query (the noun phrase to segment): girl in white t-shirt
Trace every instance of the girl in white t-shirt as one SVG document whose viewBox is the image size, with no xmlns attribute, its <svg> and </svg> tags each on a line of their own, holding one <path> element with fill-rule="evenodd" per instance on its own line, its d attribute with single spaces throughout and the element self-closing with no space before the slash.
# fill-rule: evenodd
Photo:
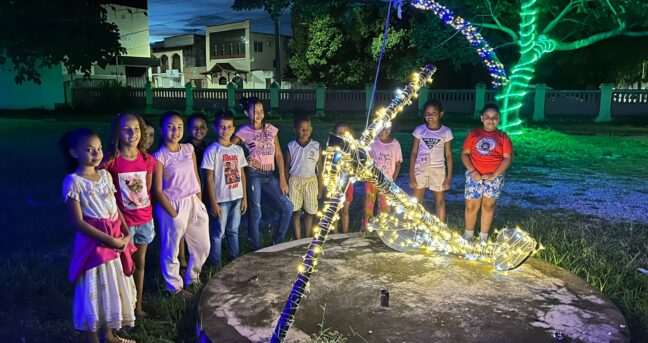
<svg viewBox="0 0 648 343">
<path fill-rule="evenodd" d="M 451 144 L 453 137 L 451 130 L 441 124 L 441 118 L 444 113 L 442 103 L 437 100 L 429 100 L 424 106 L 425 123 L 419 126 L 414 130 L 409 172 L 409 184 L 418 202 L 422 203 L 426 187 L 433 192 L 435 201 L 436 215 L 442 222 L 446 222 L 446 213 L 444 192 L 450 189 L 452 176 L 453 159 L 451 148 Z"/>
</svg>

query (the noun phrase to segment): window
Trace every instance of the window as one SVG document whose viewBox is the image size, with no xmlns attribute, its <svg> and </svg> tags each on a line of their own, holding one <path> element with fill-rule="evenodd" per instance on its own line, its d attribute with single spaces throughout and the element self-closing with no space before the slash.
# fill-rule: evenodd
<svg viewBox="0 0 648 343">
<path fill-rule="evenodd" d="M 263 42 L 259 41 L 254 41 L 254 52 L 263 52 Z"/>
<path fill-rule="evenodd" d="M 211 59 L 241 58 L 245 57 L 245 30 L 241 29 L 224 31 L 210 33 L 210 50 L 209 55 Z"/>
<path fill-rule="evenodd" d="M 220 77 L 218 80 L 218 84 L 221 85 L 227 85 L 227 79 L 224 77 Z"/>
<path fill-rule="evenodd" d="M 160 73 L 165 73 L 168 68 L 168 58 L 166 55 L 162 55 L 161 60 L 161 68 Z"/>
<path fill-rule="evenodd" d="M 179 55 L 178 54 L 174 54 L 172 57 L 172 68 L 170 69 L 177 70 L 180 72 L 181 72 L 181 60 Z"/>
</svg>

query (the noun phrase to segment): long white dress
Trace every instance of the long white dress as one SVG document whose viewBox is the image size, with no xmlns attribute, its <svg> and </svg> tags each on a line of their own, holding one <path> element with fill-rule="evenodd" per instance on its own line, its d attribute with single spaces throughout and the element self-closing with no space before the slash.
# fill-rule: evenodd
<svg viewBox="0 0 648 343">
<path fill-rule="evenodd" d="M 136 303 L 136 291 L 133 277 L 124 275 L 122 264 L 118 257 L 86 271 L 76 280 L 73 310 L 74 329 L 95 332 L 103 326 L 112 329 L 118 329 L 125 326 L 134 326 L 135 319 L 134 310 Z M 114 195 L 115 189 L 110 174 L 104 170 L 100 170 L 100 180 L 96 182 L 91 181 L 74 174 L 69 174 L 65 179 L 63 185 L 63 194 L 65 202 L 69 197 L 80 202 L 84 216 L 100 219 L 109 219 L 115 217 L 117 209 Z"/>
</svg>

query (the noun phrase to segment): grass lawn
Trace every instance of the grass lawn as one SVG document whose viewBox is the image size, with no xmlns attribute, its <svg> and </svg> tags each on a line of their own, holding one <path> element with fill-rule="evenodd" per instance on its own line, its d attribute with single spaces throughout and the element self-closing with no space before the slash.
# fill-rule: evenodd
<svg viewBox="0 0 648 343">
<path fill-rule="evenodd" d="M 57 146 L 58 137 L 66 130 L 78 127 L 88 127 L 99 132 L 106 145 L 109 116 L 86 117 L 73 113 L 42 113 L 12 112 L 0 114 L 0 147 L 4 205 L 0 215 L 0 223 L 4 235 L 0 245 L 0 342 L 67 342 L 82 341 L 84 337 L 73 329 L 71 320 L 73 287 L 67 280 L 67 270 L 74 233 L 64 225 L 61 181 L 66 173 Z M 638 272 L 637 268 L 648 268 L 648 222 L 636 219 L 631 212 L 614 217 L 581 212 L 568 207 L 557 210 L 523 206 L 514 198 L 498 208 L 493 227 L 517 225 L 528 231 L 546 247 L 537 257 L 573 272 L 604 293 L 620 308 L 629 324 L 633 342 L 648 342 L 648 276 Z M 637 184 L 637 192 L 643 192 L 648 163 L 648 125 L 641 121 L 628 125 L 621 123 L 595 126 L 584 121 L 558 121 L 526 128 L 526 134 L 512 137 L 516 156 L 507 178 L 516 182 L 542 185 L 546 178 L 560 179 L 567 174 L 580 175 L 584 183 L 594 176 L 603 183 L 624 180 L 623 186 Z M 165 292 L 158 263 L 159 238 L 149 247 L 144 307 L 152 315 L 123 334 L 143 342 L 193 342 L 196 338 L 197 325 L 196 304 L 169 297 Z M 462 142 L 469 130 L 480 124 L 466 116 L 447 115 L 443 120 L 454 132 L 455 182 L 447 200 L 450 227 L 461 228 L 463 224 L 463 204 L 460 199 L 462 166 L 459 157 Z M 399 121 L 400 130 L 395 134 L 401 143 L 404 157 L 408 160 L 411 143 L 411 131 L 421 120 L 410 117 Z M 349 116 L 338 116 L 327 120 L 315 119 L 313 137 L 323 143 L 335 122 Z M 293 138 L 291 120 L 269 120 L 280 128 L 282 146 Z M 648 196 L 626 199 L 637 204 L 644 212 L 648 211 Z M 244 219 L 240 232 L 242 253 L 249 251 Z M 269 244 L 271 221 L 262 221 L 264 246 Z M 201 276 L 205 283 L 218 270 L 207 263 Z M 364 126 L 364 117 L 351 122 L 357 135 Z M 351 215 L 351 231 L 359 230 L 361 218 Z M 361 213 L 361 201 L 354 201 L 351 213 Z M 264 209 L 264 218 L 273 218 L 273 209 Z M 505 189 L 504 198 L 516 193 Z M 602 198 L 602 202 L 620 200 Z M 434 208 L 428 200 L 424 206 Z M 407 160 L 401 170 L 407 171 Z M 237 120 L 237 126 L 245 121 Z"/>
</svg>

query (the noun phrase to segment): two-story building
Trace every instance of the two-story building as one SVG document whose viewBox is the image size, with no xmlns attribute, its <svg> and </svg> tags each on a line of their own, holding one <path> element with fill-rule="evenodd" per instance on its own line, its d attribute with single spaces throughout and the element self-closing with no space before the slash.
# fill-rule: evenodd
<svg viewBox="0 0 648 343">
<path fill-rule="evenodd" d="M 207 87 L 208 78 L 204 73 L 206 70 L 206 41 L 204 35 L 190 34 L 170 37 L 165 37 L 163 41 L 157 42 L 152 45 L 152 56 L 160 60 L 160 66 L 152 68 L 152 82 L 155 87 L 177 88 L 182 87 L 188 82 L 192 83 L 193 87 L 198 88 L 202 88 Z"/>
<path fill-rule="evenodd" d="M 136 87 L 144 87 L 146 81 L 150 80 L 151 74 L 151 67 L 159 65 L 159 61 L 151 56 L 150 43 L 150 37 L 147 0 L 111 0 L 109 4 L 102 5 L 106 10 L 106 20 L 117 25 L 119 29 L 121 46 L 126 50 L 124 54 L 116 58 L 114 62 L 107 65 L 103 68 L 96 65 L 92 68 L 91 81 L 83 80 L 81 75 L 74 75 L 70 78 L 76 78 L 79 83 L 92 84 L 102 80 L 118 80 L 121 84 Z"/>
<path fill-rule="evenodd" d="M 275 79 L 275 69 L 277 58 L 275 52 L 275 36 L 271 34 L 256 32 L 251 28 L 250 20 L 206 27 L 206 69 L 204 73 L 208 79 L 207 84 L 208 88 L 225 88 L 229 82 L 234 82 L 241 88 L 268 88 Z M 283 74 L 287 66 L 288 36 L 281 36 L 279 41 L 280 47 L 280 64 Z M 282 87 L 289 87 L 288 82 L 282 82 Z"/>
</svg>

